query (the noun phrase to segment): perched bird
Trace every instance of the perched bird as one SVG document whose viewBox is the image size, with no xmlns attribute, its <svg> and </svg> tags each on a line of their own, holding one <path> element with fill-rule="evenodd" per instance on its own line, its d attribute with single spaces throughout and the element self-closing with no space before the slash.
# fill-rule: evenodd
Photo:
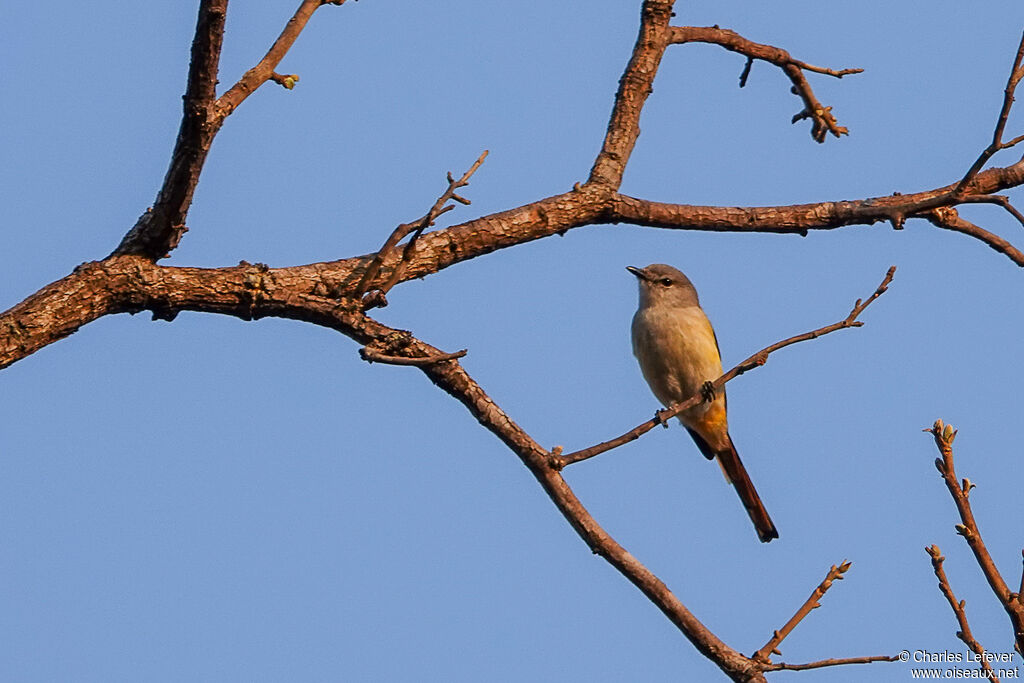
<svg viewBox="0 0 1024 683">
<path fill-rule="evenodd" d="M 703 391 L 707 400 L 679 414 L 678 419 L 689 432 L 702 454 L 710 460 L 717 458 L 727 479 L 735 488 L 755 527 L 761 542 L 768 542 L 779 536 L 742 463 L 728 432 L 727 403 L 724 389 L 711 396 L 708 384 L 723 374 L 718 343 L 710 322 L 700 306 L 697 293 L 689 279 L 673 266 L 653 263 L 645 268 L 626 267 L 639 281 L 639 307 L 632 320 L 632 346 L 643 375 L 654 395 L 667 408 Z"/>
</svg>

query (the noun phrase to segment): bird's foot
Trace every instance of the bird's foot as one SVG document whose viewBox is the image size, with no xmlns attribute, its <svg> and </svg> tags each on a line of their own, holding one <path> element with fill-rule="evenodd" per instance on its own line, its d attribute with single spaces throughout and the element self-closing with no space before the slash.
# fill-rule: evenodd
<svg viewBox="0 0 1024 683">
<path fill-rule="evenodd" d="M 714 401 L 716 396 L 716 391 L 712 382 L 707 380 L 701 387 L 701 396 L 705 402 L 710 403 Z"/>
</svg>

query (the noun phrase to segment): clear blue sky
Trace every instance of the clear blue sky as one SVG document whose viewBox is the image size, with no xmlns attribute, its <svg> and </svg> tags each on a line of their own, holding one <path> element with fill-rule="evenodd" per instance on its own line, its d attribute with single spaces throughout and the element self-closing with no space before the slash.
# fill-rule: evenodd
<svg viewBox="0 0 1024 683">
<path fill-rule="evenodd" d="M 721 678 L 654 607 L 578 539 L 514 456 L 415 369 L 366 365 L 344 336 L 296 322 L 240 320 L 185 313 L 169 324 L 141 315 L 104 318 L 0 374 L 0 678 L 9 681 L 695 681 Z M 1022 525 L 1019 435 L 1024 271 L 979 243 L 914 220 L 900 233 L 883 224 L 798 236 L 712 234 L 596 225 L 484 257 L 396 289 L 379 318 L 445 349 L 469 348 L 464 366 L 517 421 L 544 445 L 578 448 L 619 433 L 650 416 L 656 407 L 629 351 L 628 329 L 637 293 L 625 266 L 667 261 L 690 275 L 716 328 L 727 366 L 778 339 L 838 320 L 896 264 L 894 286 L 863 316 L 867 326 L 794 347 L 729 385 L 731 433 L 782 535 L 778 542 L 759 544 L 735 495 L 677 425 L 567 471 L 567 478 L 597 519 L 729 645 L 750 654 L 784 623 L 833 563 L 850 558 L 854 567 L 782 647 L 786 662 L 926 649 L 963 652 L 952 614 L 937 590 L 924 545 L 938 543 L 977 638 L 992 652 L 1012 650 L 1011 628 L 954 528 L 955 509 L 933 466 L 934 445 L 920 430 L 939 416 L 959 427 L 957 468 L 979 485 L 972 495 L 982 533 L 1011 585 L 1019 580 Z M 366 1 L 321 9 L 279 70 L 302 76 L 295 91 L 267 85 L 230 118 L 213 147 L 183 241 L 169 265 L 299 264 L 373 252 L 396 224 L 420 216 L 444 188 L 445 171 L 463 172 L 484 148 L 492 152 L 465 192 L 474 202 L 442 217 L 445 225 L 555 194 L 585 179 L 604 132 L 616 84 L 636 36 L 639 0 L 557 0 L 545 3 Z M 671 47 L 659 74 L 622 191 L 649 199 L 702 204 L 755 205 L 849 199 L 931 188 L 958 179 L 988 141 L 1024 19 L 1021 2 L 860 3 L 839 8 L 811 2 L 753 3 L 679 2 L 677 23 L 726 26 L 818 65 L 867 69 L 842 81 L 811 75 L 811 83 L 852 134 L 816 145 L 781 72 L 757 62 L 746 90 L 736 88 L 744 59 L 711 46 Z M 194 2 L 97 2 L 6 3 L 0 10 L 5 59 L 0 307 L 7 308 L 87 260 L 105 257 L 155 196 L 176 134 L 195 13 Z M 221 81 L 228 85 L 259 59 L 298 3 L 234 0 L 229 12 Z M 907 665 L 775 674 L 773 681 L 909 680 Z M 1022 245 L 1022 228 L 994 207 L 975 207 L 964 215 Z M 1013 117 L 1010 135 L 1024 133 L 1024 116 Z"/>
</svg>

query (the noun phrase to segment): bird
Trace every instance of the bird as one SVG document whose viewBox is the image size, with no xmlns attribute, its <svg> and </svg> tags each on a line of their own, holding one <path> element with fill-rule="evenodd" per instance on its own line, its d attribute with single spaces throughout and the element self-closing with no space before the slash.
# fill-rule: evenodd
<svg viewBox="0 0 1024 683">
<path fill-rule="evenodd" d="M 687 430 L 702 454 L 709 460 L 717 459 L 728 482 L 734 486 L 762 543 L 780 537 L 739 456 L 728 430 L 726 394 L 724 390 L 714 391 L 710 383 L 723 374 L 719 347 L 713 327 L 700 305 L 697 292 L 690 280 L 678 269 L 666 264 L 652 264 L 643 268 L 628 266 L 627 270 L 637 278 L 639 286 L 639 307 L 633 317 L 631 326 L 632 348 L 644 377 L 653 394 L 666 408 L 698 394 L 704 394 L 703 402 L 680 413 L 677 418 Z"/>
</svg>

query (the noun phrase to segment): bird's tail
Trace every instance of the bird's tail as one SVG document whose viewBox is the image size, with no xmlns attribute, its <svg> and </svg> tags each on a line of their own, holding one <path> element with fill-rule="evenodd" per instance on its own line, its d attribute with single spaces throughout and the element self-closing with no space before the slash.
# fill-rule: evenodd
<svg viewBox="0 0 1024 683">
<path fill-rule="evenodd" d="M 728 442 L 728 448 L 721 450 L 716 453 L 719 463 L 728 481 L 734 486 L 756 529 L 758 536 L 762 542 L 768 542 L 780 536 L 767 512 L 730 438 Z"/>
</svg>

